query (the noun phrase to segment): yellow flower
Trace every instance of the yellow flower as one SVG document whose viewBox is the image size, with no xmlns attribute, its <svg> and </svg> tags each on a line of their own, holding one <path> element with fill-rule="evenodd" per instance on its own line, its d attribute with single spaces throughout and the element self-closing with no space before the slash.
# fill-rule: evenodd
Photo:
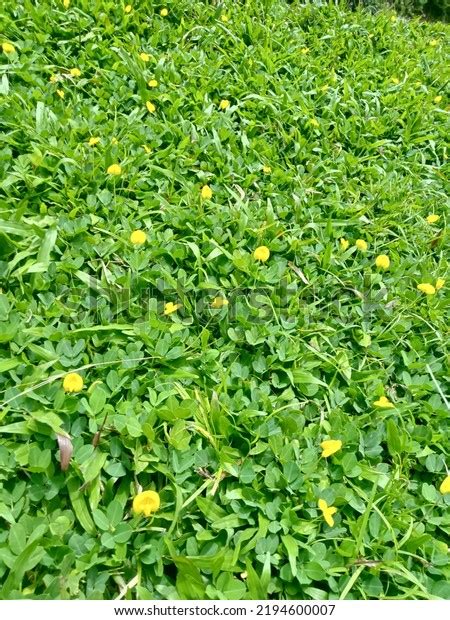
<svg viewBox="0 0 450 620">
<path fill-rule="evenodd" d="M 436 282 L 435 287 L 437 291 L 441 289 L 445 284 L 445 279 L 441 278 L 438 278 Z"/>
<path fill-rule="evenodd" d="M 56 92 L 61 99 L 64 99 L 65 94 L 63 90 L 61 89 L 57 89 Z"/>
<path fill-rule="evenodd" d="M 436 293 L 436 290 L 434 286 L 428 283 L 421 283 L 417 285 L 417 289 L 427 295 L 432 295 Z"/>
<path fill-rule="evenodd" d="M 439 95 L 434 98 L 434 103 L 439 104 L 442 100 L 442 95 Z"/>
<path fill-rule="evenodd" d="M 53 84 L 57 82 L 58 80 L 58 76 L 53 74 L 54 75 L 51 75 L 49 79 L 50 83 L 54 83 Z"/>
<path fill-rule="evenodd" d="M 148 517 L 159 509 L 160 505 L 160 497 L 158 493 L 154 491 L 143 491 L 134 497 L 133 502 L 133 511 L 137 514 L 143 514 Z"/>
<path fill-rule="evenodd" d="M 139 55 L 140 59 L 145 62 L 148 62 L 150 59 L 150 55 L 144 52 L 141 52 Z"/>
<path fill-rule="evenodd" d="M 363 252 L 367 250 L 368 246 L 367 242 L 365 240 L 361 239 L 357 239 L 355 243 L 355 245 L 357 248 L 359 250 Z"/>
<path fill-rule="evenodd" d="M 142 145 L 146 153 L 149 154 L 153 151 L 152 150 L 149 146 L 145 145 Z"/>
<path fill-rule="evenodd" d="M 107 173 L 111 175 L 116 176 L 120 175 L 122 173 L 122 169 L 120 165 L 118 164 L 111 164 L 107 169 Z"/>
<path fill-rule="evenodd" d="M 219 108 L 221 110 L 226 110 L 230 105 L 230 101 L 225 99 L 224 99 L 220 101 Z"/>
<path fill-rule="evenodd" d="M 258 246 L 254 251 L 253 255 L 254 259 L 258 261 L 265 262 L 269 259 L 270 255 L 270 251 L 268 247 L 266 246 Z"/>
<path fill-rule="evenodd" d="M 429 44 L 432 47 L 436 47 L 438 45 L 439 41 L 436 39 L 432 39 Z"/>
<path fill-rule="evenodd" d="M 154 88 L 158 86 L 158 83 L 156 79 L 152 79 L 148 82 L 148 86 L 151 88 Z"/>
<path fill-rule="evenodd" d="M 63 5 L 65 9 L 69 8 L 70 4 L 70 0 L 63 0 Z"/>
<path fill-rule="evenodd" d="M 400 82 L 399 78 L 395 77 L 392 77 L 391 79 L 392 83 L 395 83 L 393 84 L 398 85 Z"/>
<path fill-rule="evenodd" d="M 173 313 L 177 311 L 181 306 L 181 304 L 174 304 L 173 302 L 169 302 L 165 304 L 164 309 L 164 315 L 168 315 Z"/>
<path fill-rule="evenodd" d="M 317 128 L 318 126 L 319 128 L 319 123 L 315 118 L 311 118 L 313 119 L 309 119 L 311 120 L 309 121 L 312 126 Z"/>
<path fill-rule="evenodd" d="M 229 21 L 229 17 L 225 14 L 222 14 L 220 18 L 223 23 L 225 23 Z"/>
<path fill-rule="evenodd" d="M 144 244 L 147 238 L 147 236 L 145 232 L 141 230 L 136 230 L 131 233 L 130 238 L 130 242 L 135 245 L 139 245 Z"/>
<path fill-rule="evenodd" d="M 265 175 L 271 174 L 272 170 L 272 168 L 270 166 L 266 165 L 264 165 L 262 169 L 264 174 L 267 174 Z"/>
<path fill-rule="evenodd" d="M 167 8 L 163 8 L 160 10 L 160 14 L 162 17 L 166 17 L 168 14 L 168 10 Z"/>
<path fill-rule="evenodd" d="M 380 408 L 393 408 L 396 406 L 385 396 L 381 396 L 378 400 L 374 401 L 373 405 Z"/>
<path fill-rule="evenodd" d="M 439 489 L 442 494 L 446 494 L 450 493 L 450 475 L 447 475 L 445 479 L 442 482 L 439 488 Z"/>
<path fill-rule="evenodd" d="M 100 138 L 98 137 L 91 137 L 88 142 L 88 143 L 90 146 L 94 146 L 96 145 L 100 142 Z"/>
<path fill-rule="evenodd" d="M 148 112 L 153 113 L 155 112 L 156 108 L 154 104 L 152 102 L 148 101 L 147 100 L 146 105 Z"/>
<path fill-rule="evenodd" d="M 74 372 L 75 373 L 69 373 L 64 377 L 63 382 L 63 389 L 67 392 L 71 393 L 80 392 L 82 389 L 84 384 L 83 379 L 78 373 Z"/>
<path fill-rule="evenodd" d="M 124 8 L 124 12 L 126 13 L 130 13 L 132 10 L 132 6 L 130 5 L 126 5 Z"/>
<path fill-rule="evenodd" d="M 70 68 L 70 74 L 74 77 L 79 77 L 81 76 L 81 72 L 80 69 L 76 68 L 72 68 L 71 70 Z"/>
<path fill-rule="evenodd" d="M 384 254 L 383 254 L 376 257 L 376 262 L 375 260 L 376 267 L 383 269 L 388 269 L 390 265 L 390 260 L 388 256 Z"/>
<path fill-rule="evenodd" d="M 305 47 L 300 50 L 301 54 L 305 55 L 308 54 L 309 50 L 309 48 L 307 47 Z"/>
<path fill-rule="evenodd" d="M 349 245 L 349 241 L 344 238 L 341 238 L 340 241 L 340 245 L 341 247 L 344 251 L 348 249 Z"/>
<path fill-rule="evenodd" d="M 215 297 L 211 305 L 212 308 L 219 309 L 223 307 L 223 306 L 227 306 L 229 304 L 228 300 L 222 297 Z"/>
<path fill-rule="evenodd" d="M 113 145 L 117 145 L 118 143 L 118 141 L 116 137 L 113 137 L 111 140 L 111 144 Z"/>
<path fill-rule="evenodd" d="M 210 185 L 204 185 L 201 189 L 201 195 L 202 199 L 206 200 L 210 200 L 212 197 L 212 193 L 213 195 L 212 189 L 208 186 Z"/>
<path fill-rule="evenodd" d="M 332 439 L 323 441 L 320 445 L 323 451 L 321 457 L 326 458 L 332 455 L 338 451 L 342 448 L 342 440 L 335 440 Z"/>
<path fill-rule="evenodd" d="M 323 499 L 319 499 L 318 504 L 319 509 L 322 511 L 323 518 L 330 527 L 334 527 L 334 522 L 333 515 L 337 512 L 337 508 L 333 506 L 328 506 L 327 502 Z"/>
<path fill-rule="evenodd" d="M 433 224 L 439 221 L 440 217 L 438 214 L 431 214 L 427 216 L 426 220 L 429 224 Z"/>
<path fill-rule="evenodd" d="M 8 42 L 3 42 L 2 45 L 2 49 L 5 54 L 10 54 L 15 52 L 15 48 L 14 45 Z"/>
</svg>

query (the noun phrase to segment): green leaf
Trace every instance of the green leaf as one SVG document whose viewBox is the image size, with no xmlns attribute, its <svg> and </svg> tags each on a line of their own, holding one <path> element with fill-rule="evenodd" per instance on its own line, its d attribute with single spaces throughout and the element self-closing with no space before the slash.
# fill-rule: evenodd
<svg viewBox="0 0 450 620">
<path fill-rule="evenodd" d="M 174 560 L 177 567 L 176 588 L 181 599 L 190 600 L 203 600 L 205 597 L 205 587 L 199 570 L 192 562 L 185 558 L 176 557 Z"/>
<path fill-rule="evenodd" d="M 87 507 L 86 501 L 80 491 L 80 484 L 76 479 L 72 478 L 67 481 L 67 486 L 73 510 L 78 521 L 86 532 L 93 535 L 96 532 L 94 523 Z"/>
<path fill-rule="evenodd" d="M 96 385 L 89 397 L 89 405 L 92 412 L 95 415 L 99 414 L 103 409 L 106 403 L 107 395 L 104 389 L 100 385 Z"/>
<path fill-rule="evenodd" d="M 390 419 L 386 421 L 387 442 L 389 453 L 394 457 L 402 453 L 402 449 L 401 432 L 394 420 Z"/>
<path fill-rule="evenodd" d="M 85 483 L 91 482 L 93 480 L 99 475 L 105 463 L 107 458 L 107 454 L 96 450 L 87 460 L 82 463 L 80 467 L 80 471 L 82 472 Z"/>
<path fill-rule="evenodd" d="M 121 521 L 123 517 L 123 508 L 118 500 L 114 499 L 109 504 L 106 511 L 106 515 L 108 519 L 110 524 L 113 528 L 117 526 Z"/>
<path fill-rule="evenodd" d="M 298 543 L 291 535 L 286 535 L 281 537 L 288 554 L 288 558 L 292 574 L 294 578 L 297 576 L 297 565 L 298 547 Z"/>
</svg>

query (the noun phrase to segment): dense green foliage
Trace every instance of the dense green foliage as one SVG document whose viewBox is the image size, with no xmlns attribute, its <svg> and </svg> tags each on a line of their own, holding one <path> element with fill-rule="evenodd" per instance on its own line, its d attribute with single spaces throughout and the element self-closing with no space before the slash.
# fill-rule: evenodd
<svg viewBox="0 0 450 620">
<path fill-rule="evenodd" d="M 352 8 L 359 6 L 370 9 L 379 9 L 388 8 L 393 9 L 404 15 L 422 15 L 433 18 L 448 20 L 450 17 L 450 0 L 348 0 Z"/>
<path fill-rule="evenodd" d="M 164 18 L 159 5 L 137 0 L 129 10 L 114 0 L 73 0 L 68 7 L 53 0 L 8 0 L 1 5 L 4 44 L 0 68 L 0 394 L 0 597 L 113 598 L 123 589 L 127 598 L 449 598 L 447 544 L 449 495 L 438 491 L 446 475 L 448 404 L 445 398 L 448 288 L 446 278 L 446 84 L 444 50 L 449 29 L 443 24 L 396 19 L 392 12 L 351 12 L 331 3 L 300 5 L 277 1 L 213 4 L 191 0 L 172 1 Z M 159 492 L 161 508 L 150 518 L 132 513 L 132 499 L 141 489 Z M 62 380 L 68 371 L 82 374 L 85 386 L 77 393 L 65 393 Z M 57 437 L 74 445 L 68 470 L 61 471 Z M 328 439 L 343 441 L 341 449 L 324 458 L 319 444 Z M 319 498 L 337 509 L 330 528 L 318 507 Z M 262 244 L 271 250 L 267 262 L 255 261 L 253 251 Z M 147 242 L 133 246 L 129 235 L 140 228 Z M 377 255 L 389 256 L 389 269 L 376 268 Z M 419 284 L 432 284 L 432 295 L 416 289 Z M 112 164 L 121 165 L 116 177 L 106 172 Z M 213 197 L 200 196 L 203 185 L 211 187 Z M 217 296 L 229 304 L 215 309 Z M 167 302 L 179 307 L 164 315 Z"/>
</svg>

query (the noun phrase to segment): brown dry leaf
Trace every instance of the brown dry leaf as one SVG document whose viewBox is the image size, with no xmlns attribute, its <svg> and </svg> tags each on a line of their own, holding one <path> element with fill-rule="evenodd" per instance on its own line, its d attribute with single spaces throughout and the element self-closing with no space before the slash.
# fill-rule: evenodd
<svg viewBox="0 0 450 620">
<path fill-rule="evenodd" d="M 57 434 L 57 440 L 60 452 L 60 462 L 61 470 L 65 471 L 68 469 L 73 450 L 73 446 L 70 437 L 59 434 Z"/>
</svg>

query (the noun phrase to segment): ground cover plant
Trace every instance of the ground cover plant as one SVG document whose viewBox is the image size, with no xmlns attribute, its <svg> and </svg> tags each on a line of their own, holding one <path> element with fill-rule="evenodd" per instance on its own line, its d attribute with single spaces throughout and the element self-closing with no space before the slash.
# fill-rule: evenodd
<svg viewBox="0 0 450 620">
<path fill-rule="evenodd" d="M 1 6 L 0 295 L 0 590 L 1 598 L 274 599 L 449 598 L 447 538 L 449 519 L 447 356 L 446 169 L 447 80 L 444 53 L 449 26 L 401 18 L 388 10 L 374 15 L 331 3 L 287 3 L 281 0 L 213 3 L 179 0 L 162 4 L 137 0 L 129 5 L 110 0 L 7 0 Z"/>
</svg>

